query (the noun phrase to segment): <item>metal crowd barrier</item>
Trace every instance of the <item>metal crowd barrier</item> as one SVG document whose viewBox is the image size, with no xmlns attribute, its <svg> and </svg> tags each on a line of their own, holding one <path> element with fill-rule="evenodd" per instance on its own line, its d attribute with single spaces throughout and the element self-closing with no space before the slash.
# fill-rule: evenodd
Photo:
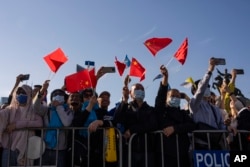
<svg viewBox="0 0 250 167">
<path fill-rule="evenodd" d="M 41 140 L 44 140 L 45 131 L 48 130 L 56 130 L 57 132 L 57 142 L 59 138 L 59 131 L 63 130 L 64 131 L 70 131 L 72 132 L 71 137 L 72 137 L 72 141 L 71 162 L 71 167 L 76 167 L 74 163 L 74 156 L 75 142 L 74 144 L 75 138 L 75 131 L 78 130 L 84 130 L 88 131 L 88 128 L 78 127 L 65 127 L 61 128 L 28 128 L 18 129 L 21 130 L 25 130 L 32 131 L 32 134 L 35 130 L 40 131 L 41 131 Z M 118 146 L 116 150 L 117 152 L 117 167 L 122 167 L 122 136 L 120 132 L 117 128 L 113 128 L 115 129 L 116 137 L 117 144 Z M 24 167 L 56 167 L 57 165 L 58 164 L 50 165 L 42 165 L 42 155 L 43 145 L 41 141 L 40 150 L 40 158 L 36 159 L 39 160 L 39 164 L 30 166 L 25 164 Z M 102 150 L 103 154 L 103 167 L 105 167 L 106 166 L 105 161 L 105 152 L 107 140 L 104 132 L 103 134 L 103 146 Z M 88 150 L 88 156 L 87 154 L 88 160 L 88 162 L 87 167 L 89 167 L 89 165 L 90 149 L 86 149 Z M 88 133 L 88 144 L 87 148 L 90 148 L 90 136 Z M 109 128 L 98 128 L 98 130 L 103 130 L 103 132 Z M 58 157 L 58 151 L 56 147 L 56 160 Z M 9 155 L 8 157 L 8 163 L 9 165 L 10 157 Z M 11 142 L 13 141 L 9 140 L 9 144 L 11 144 Z M 26 147 L 26 155 L 27 153 L 28 147 L 27 149 Z M 26 157 L 25 161 L 29 160 Z M 15 166 L 8 166 L 11 167 L 17 167 Z M 9 154 L 10 156 L 10 148 L 9 150 Z M 57 163 L 57 160 L 54 161 Z M 1 163 L 0 165 L 1 167 Z"/>
<path fill-rule="evenodd" d="M 192 150 L 195 150 L 195 134 L 198 133 L 206 133 L 207 137 L 208 145 L 208 149 L 207 151 L 211 150 L 210 135 L 212 133 L 222 133 L 223 140 L 225 145 L 224 149 L 230 151 L 230 149 L 227 143 L 227 141 L 228 131 L 224 130 L 196 130 L 189 134 L 191 142 Z M 72 158 L 71 165 L 72 167 L 74 166 L 74 162 L 73 160 L 75 155 L 74 154 L 74 148 L 75 150 L 74 141 L 75 131 L 78 130 L 82 129 L 87 130 L 87 128 L 69 127 L 66 127 L 62 128 L 37 128 L 19 129 L 22 130 L 29 130 L 33 131 L 36 130 L 40 130 L 41 132 L 41 139 L 44 138 L 45 130 L 57 130 L 57 134 L 60 130 L 71 131 L 72 131 L 72 147 L 71 160 Z M 118 158 L 117 162 L 117 167 L 122 167 L 123 165 L 123 146 L 122 135 L 120 131 L 116 128 L 115 127 L 116 136 L 117 134 L 118 147 L 117 151 Z M 133 148 L 132 142 L 136 135 L 139 135 L 137 134 L 132 134 L 127 144 L 128 144 L 128 167 L 132 167 L 132 146 Z M 161 166 L 164 167 L 164 158 L 163 137 L 163 131 L 159 131 L 150 132 L 151 135 L 152 134 L 160 134 L 161 158 Z M 145 133 L 144 135 L 145 143 L 145 167 L 148 167 L 148 156 L 147 150 L 148 152 L 147 143 L 147 136 L 150 133 Z M 250 131 L 238 130 L 239 147 L 241 151 L 243 148 L 241 139 L 241 135 L 242 133 L 246 133 L 250 135 Z M 41 152 L 40 161 L 39 165 L 33 166 L 29 166 L 25 165 L 28 167 L 36 167 L 40 166 L 47 167 L 54 167 L 58 165 L 56 164 L 53 166 L 45 166 L 41 164 L 42 156 L 42 150 Z M 103 167 L 105 167 L 105 144 L 103 144 Z M 179 150 L 178 139 L 179 141 L 178 134 L 175 134 L 176 136 L 176 149 Z M 177 153 L 177 161 L 178 167 L 180 166 L 179 157 L 180 156 L 178 150 Z M 89 165 L 90 149 L 88 149 L 88 164 L 87 166 L 89 167 Z M 90 147 L 90 135 L 88 135 L 88 148 L 91 148 Z M 105 133 L 103 133 L 103 143 L 105 143 Z M 56 160 L 58 156 L 58 149 L 56 152 Z M 97 128 L 104 130 L 108 128 Z M 41 143 L 40 147 L 44 146 Z M 59 136 L 57 135 L 57 141 Z M 9 162 L 9 157 L 8 160 Z M 13 167 L 15 166 L 10 166 Z"/>
</svg>

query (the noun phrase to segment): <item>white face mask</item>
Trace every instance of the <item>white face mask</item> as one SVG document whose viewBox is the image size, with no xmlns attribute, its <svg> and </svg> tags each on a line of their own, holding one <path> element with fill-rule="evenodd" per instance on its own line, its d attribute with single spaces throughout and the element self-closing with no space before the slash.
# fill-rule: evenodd
<svg viewBox="0 0 250 167">
<path fill-rule="evenodd" d="M 174 97 L 170 97 L 168 101 L 168 105 L 171 107 L 176 107 L 177 109 L 180 105 L 180 98 Z"/>
<path fill-rule="evenodd" d="M 145 96 L 145 92 L 142 90 L 134 90 L 134 98 L 140 100 L 142 100 L 142 102 Z"/>
<path fill-rule="evenodd" d="M 204 93 L 204 97 L 210 97 L 211 95 L 211 93 L 210 88 L 207 87 Z"/>
<path fill-rule="evenodd" d="M 58 101 L 59 103 L 63 103 L 64 101 L 64 96 L 57 95 L 53 97 L 52 96 L 52 101 Z"/>
</svg>

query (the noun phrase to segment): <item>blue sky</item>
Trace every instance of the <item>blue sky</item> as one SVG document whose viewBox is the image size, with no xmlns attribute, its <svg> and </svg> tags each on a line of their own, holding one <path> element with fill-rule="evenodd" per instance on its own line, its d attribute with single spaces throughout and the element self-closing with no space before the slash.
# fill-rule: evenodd
<svg viewBox="0 0 250 167">
<path fill-rule="evenodd" d="M 146 78 L 142 83 L 146 88 L 146 100 L 150 105 L 154 105 L 154 101 L 158 88 L 160 80 L 152 81 L 159 72 L 160 64 L 166 64 L 171 60 L 168 66 L 170 76 L 169 80 L 172 88 L 176 88 L 190 95 L 190 90 L 179 85 L 190 75 L 194 80 L 201 79 L 208 67 L 208 61 L 210 57 L 220 57 L 226 59 L 226 66 L 218 66 L 219 70 L 224 71 L 226 67 L 230 72 L 232 68 L 241 68 L 245 69 L 245 74 L 237 77 L 236 83 L 246 97 L 250 97 L 249 82 L 250 75 L 249 70 L 249 57 L 250 49 L 249 45 L 250 33 L 250 2 L 246 0 L 237 1 L 233 0 L 208 1 L 190 0 L 192 1 L 138 0 L 133 1 L 101 0 L 88 1 L 84 0 L 36 0 L 11 0 L 0 3 L 0 51 L 1 59 L 0 64 L 1 70 L 0 97 L 7 96 L 14 85 L 16 76 L 22 73 L 31 75 L 29 81 L 23 82 L 30 85 L 41 84 L 52 75 L 49 91 L 61 87 L 64 81 L 64 77 L 76 71 L 76 64 L 84 65 L 85 60 L 95 61 L 97 69 L 102 66 L 114 66 L 115 55 L 120 60 L 124 60 L 126 53 L 130 59 L 134 57 L 147 69 Z M 107 90 L 111 92 L 112 107 L 121 97 L 121 91 L 123 84 L 123 80 L 128 71 L 127 69 L 122 78 L 117 74 L 107 74 L 98 81 L 97 92 Z M 64 51 L 69 60 L 60 68 L 56 74 L 52 73 L 42 58 L 59 47 Z M 145 40 L 154 37 L 167 37 L 172 38 L 173 42 L 154 57 L 143 44 Z M 173 55 L 187 36 L 189 43 L 189 48 L 186 63 L 182 66 L 176 59 L 172 59 Z M 138 78 L 132 77 L 132 83 L 140 82 Z M 218 72 L 214 71 L 213 76 L 217 76 Z"/>
</svg>

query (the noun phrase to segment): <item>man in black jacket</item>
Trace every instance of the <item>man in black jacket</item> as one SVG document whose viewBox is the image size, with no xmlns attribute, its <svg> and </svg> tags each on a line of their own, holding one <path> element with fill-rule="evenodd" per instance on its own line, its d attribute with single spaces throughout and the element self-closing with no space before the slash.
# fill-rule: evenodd
<svg viewBox="0 0 250 167">
<path fill-rule="evenodd" d="M 148 133 L 157 129 L 157 125 L 156 114 L 154 107 L 149 106 L 144 100 L 145 94 L 144 87 L 139 83 L 135 83 L 137 84 L 132 85 L 130 92 L 127 86 L 123 86 L 123 96 L 122 101 L 117 109 L 115 113 L 114 119 L 115 123 L 123 124 L 124 130 L 123 137 L 124 141 L 123 154 L 124 155 L 123 160 L 124 163 L 123 166 L 128 166 L 127 163 L 128 153 L 126 152 L 128 148 L 128 142 L 131 143 L 132 152 L 131 159 L 132 167 L 145 167 L 145 135 L 147 132 L 147 161 L 148 167 L 155 167 L 154 155 L 154 134 Z M 133 101 L 128 102 L 129 98 L 129 93 Z M 130 139 L 133 134 L 135 135 L 132 139 Z"/>
<path fill-rule="evenodd" d="M 190 166 L 189 155 L 190 140 L 189 139 L 188 132 L 192 132 L 195 128 L 195 125 L 192 119 L 188 114 L 189 112 L 180 108 L 180 104 L 181 98 L 185 98 L 189 102 L 189 98 L 186 94 L 182 93 L 182 97 L 180 92 L 176 89 L 169 89 L 168 80 L 168 73 L 167 69 L 163 66 L 161 66 L 161 72 L 163 76 L 156 99 L 155 107 L 156 107 L 158 117 L 159 129 L 163 131 L 164 137 L 163 135 L 164 161 L 164 166 L 170 167 L 174 167 L 178 166 L 178 162 L 180 167 L 186 167 Z M 161 161 L 158 163 L 162 163 L 162 160 Z M 177 146 L 178 143 L 178 148 Z"/>
</svg>

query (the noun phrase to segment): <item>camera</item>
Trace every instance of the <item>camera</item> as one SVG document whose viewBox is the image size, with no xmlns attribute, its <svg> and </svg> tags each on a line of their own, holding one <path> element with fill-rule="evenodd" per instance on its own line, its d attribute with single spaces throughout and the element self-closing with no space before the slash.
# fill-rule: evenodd
<svg viewBox="0 0 250 167">
<path fill-rule="evenodd" d="M 115 73 L 116 72 L 115 67 L 103 67 L 102 69 L 104 73 Z"/>
<path fill-rule="evenodd" d="M 234 69 L 236 70 L 236 74 L 244 74 L 244 70 L 242 69 Z"/>
<path fill-rule="evenodd" d="M 23 75 L 20 79 L 21 81 L 28 80 L 29 80 L 30 74 L 27 74 Z"/>
<path fill-rule="evenodd" d="M 215 64 L 218 65 L 226 65 L 226 60 L 223 58 L 212 58 L 215 60 Z"/>
</svg>

